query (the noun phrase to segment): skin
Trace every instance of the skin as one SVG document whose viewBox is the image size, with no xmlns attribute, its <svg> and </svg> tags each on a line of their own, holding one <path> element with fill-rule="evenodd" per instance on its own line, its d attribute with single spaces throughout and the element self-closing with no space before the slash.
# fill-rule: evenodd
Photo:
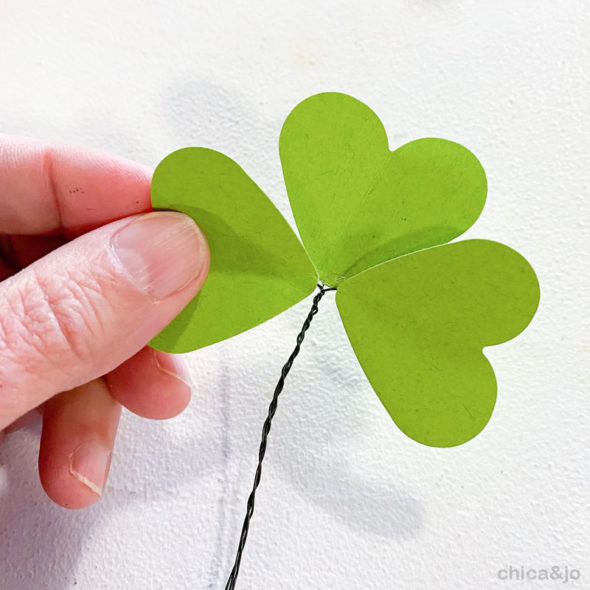
<svg viewBox="0 0 590 590">
<path fill-rule="evenodd" d="M 208 249 L 200 250 L 200 269 L 195 278 L 173 293 L 157 300 L 140 292 L 135 284 L 120 277 L 105 282 L 104 277 L 111 273 L 105 253 L 114 233 L 137 216 L 151 211 L 150 196 L 151 171 L 135 163 L 89 149 L 45 144 L 34 140 L 0 135 L 0 444 L 9 433 L 25 425 L 35 413 L 42 413 L 43 426 L 39 456 L 39 477 L 49 498 L 67 508 L 84 508 L 94 503 L 103 491 L 77 475 L 73 453 L 83 445 L 100 445 L 101 449 L 113 450 L 122 405 L 138 415 L 153 419 L 168 419 L 180 413 L 189 402 L 191 391 L 186 372 L 178 358 L 146 347 L 149 340 L 167 325 L 198 292 L 208 271 Z M 76 307 L 76 314 L 67 318 L 67 336 L 58 340 L 50 322 L 39 321 L 34 303 L 38 299 L 49 304 L 48 313 L 74 307 L 82 300 L 90 303 Z M 65 269 L 61 284 L 47 286 L 48 281 L 31 277 L 55 277 L 55 269 Z"/>
</svg>

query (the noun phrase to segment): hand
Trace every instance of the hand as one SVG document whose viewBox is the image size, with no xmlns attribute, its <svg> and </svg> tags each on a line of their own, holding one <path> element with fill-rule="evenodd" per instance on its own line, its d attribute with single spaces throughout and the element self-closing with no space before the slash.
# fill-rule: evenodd
<svg viewBox="0 0 590 590">
<path fill-rule="evenodd" d="M 179 359 L 146 347 L 147 342 L 167 325 L 198 292 L 209 270 L 209 253 L 205 238 L 191 219 L 179 213 L 150 213 L 150 171 L 134 163 L 90 150 L 45 145 L 36 141 L 0 135 L 0 442 L 6 428 L 16 429 L 28 412 L 37 408 L 44 416 L 39 459 L 39 477 L 48 496 L 63 507 L 81 508 L 92 504 L 102 493 L 107 476 L 122 404 L 138 415 L 158 419 L 170 418 L 183 410 L 189 401 L 190 387 Z"/>
</svg>

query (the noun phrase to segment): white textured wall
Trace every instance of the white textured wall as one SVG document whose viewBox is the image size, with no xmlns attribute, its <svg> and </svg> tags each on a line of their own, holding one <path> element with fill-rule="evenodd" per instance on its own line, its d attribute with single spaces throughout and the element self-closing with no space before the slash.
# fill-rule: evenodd
<svg viewBox="0 0 590 590">
<path fill-rule="evenodd" d="M 240 2 L 160 1 L 2 0 L 0 7 L 0 130 L 74 142 L 111 150 L 151 165 L 175 148 L 190 145 L 211 146 L 237 159 L 290 219 L 277 150 L 278 133 L 285 116 L 300 99 L 322 90 L 345 91 L 367 102 L 385 122 L 393 146 L 421 136 L 441 136 L 467 144 L 485 164 L 490 186 L 487 208 L 468 236 L 500 239 L 522 252 L 537 270 L 542 286 L 541 307 L 529 330 L 512 342 L 488 351 L 500 384 L 496 412 L 483 434 L 465 446 L 441 451 L 420 446 L 397 431 L 365 380 L 348 345 L 331 295 L 326 297 L 280 403 L 239 585 L 240 589 L 412 589 L 563 588 L 562 582 L 500 582 L 496 571 L 507 566 L 580 568 L 583 580 L 568 587 L 590 588 L 589 439 L 589 224 L 590 14 L 588 0 L 389 0 L 385 1 L 253 0 Z M 233 557 L 253 472 L 261 425 L 277 376 L 310 304 L 307 300 L 267 324 L 227 342 L 188 356 L 197 392 L 187 413 L 169 423 L 153 423 L 125 415 L 106 495 L 93 509 L 71 513 L 45 499 L 36 476 L 37 433 L 11 435 L 0 451 L 0 589 L 222 589 Z"/>
</svg>

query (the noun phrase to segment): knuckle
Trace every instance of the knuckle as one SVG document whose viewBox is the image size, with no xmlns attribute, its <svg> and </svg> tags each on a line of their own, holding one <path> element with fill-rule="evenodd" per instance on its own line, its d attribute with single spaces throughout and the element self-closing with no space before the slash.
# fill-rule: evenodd
<svg viewBox="0 0 590 590">
<path fill-rule="evenodd" d="M 8 313 L 0 313 L 0 340 L 8 350 L 18 357 L 20 364 L 25 363 L 32 371 L 37 364 L 45 363 L 49 360 L 61 364 L 66 357 L 75 360 L 88 359 L 93 341 L 100 336 L 103 329 L 99 307 L 104 297 L 104 290 L 97 280 L 88 275 L 72 276 L 67 273 L 57 273 L 51 276 L 41 276 L 30 269 L 23 282 L 19 284 L 9 303 Z"/>
</svg>

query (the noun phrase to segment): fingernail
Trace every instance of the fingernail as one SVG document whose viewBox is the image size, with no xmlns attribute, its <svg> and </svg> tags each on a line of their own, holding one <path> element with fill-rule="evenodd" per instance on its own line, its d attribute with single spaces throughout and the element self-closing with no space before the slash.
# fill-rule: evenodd
<svg viewBox="0 0 590 590">
<path fill-rule="evenodd" d="M 155 362 L 158 369 L 164 373 L 181 381 L 191 388 L 191 382 L 189 374 L 183 362 L 179 359 L 174 358 L 170 353 L 162 353 L 152 348 L 154 354 Z"/>
<path fill-rule="evenodd" d="M 74 450 L 70 457 L 70 473 L 99 496 L 101 495 L 105 484 L 110 464 L 111 456 L 111 451 L 96 441 L 92 440 L 83 443 Z"/>
<path fill-rule="evenodd" d="M 143 291 L 157 298 L 164 298 L 180 290 L 202 273 L 207 247 L 206 240 L 198 227 L 192 219 L 184 214 L 173 212 L 156 212 L 147 214 L 133 221 L 118 231 L 112 238 L 112 249 L 133 282 Z"/>
</svg>

